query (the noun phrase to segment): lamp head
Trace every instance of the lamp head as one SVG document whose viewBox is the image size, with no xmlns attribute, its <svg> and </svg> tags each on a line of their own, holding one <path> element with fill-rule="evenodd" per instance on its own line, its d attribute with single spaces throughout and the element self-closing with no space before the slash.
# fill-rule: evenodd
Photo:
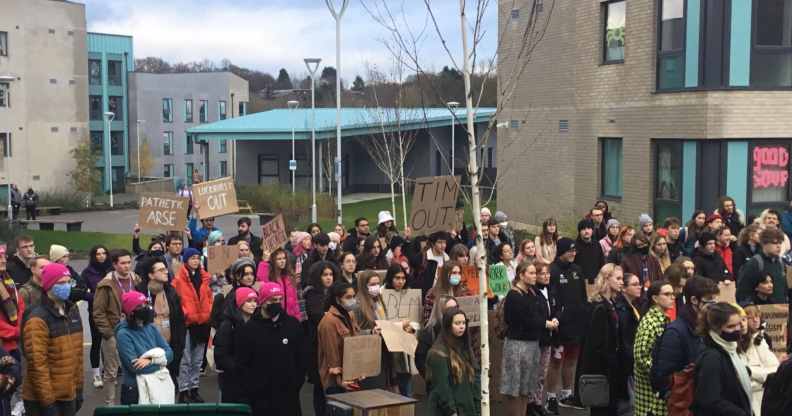
<svg viewBox="0 0 792 416">
<path fill-rule="evenodd" d="M 295 108 L 299 107 L 299 102 L 295 100 L 289 100 L 287 103 L 287 104 L 290 109 L 295 109 Z"/>
<path fill-rule="evenodd" d="M 447 106 L 452 109 L 453 109 L 457 108 L 460 104 L 459 102 L 453 101 L 449 101 L 451 102 L 447 102 Z"/>
<path fill-rule="evenodd" d="M 103 114 L 105 119 L 110 119 L 110 120 L 114 119 L 115 114 L 113 112 L 109 112 L 109 111 Z"/>
<path fill-rule="evenodd" d="M 11 82 L 16 80 L 16 77 L 12 75 L 0 75 L 0 81 L 5 82 Z"/>
</svg>

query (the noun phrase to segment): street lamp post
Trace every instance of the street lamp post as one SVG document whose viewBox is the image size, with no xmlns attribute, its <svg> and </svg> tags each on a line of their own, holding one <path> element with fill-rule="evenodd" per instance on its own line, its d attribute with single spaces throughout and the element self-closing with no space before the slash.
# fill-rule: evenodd
<svg viewBox="0 0 792 416">
<path fill-rule="evenodd" d="M 291 143 L 292 147 L 292 155 L 291 159 L 289 163 L 289 169 L 291 170 L 292 186 L 292 196 L 294 197 L 295 192 L 296 180 L 296 173 L 297 165 L 296 167 L 295 146 L 295 133 L 294 114 L 294 110 L 299 106 L 299 102 L 294 100 L 289 100 L 287 104 L 290 110 L 290 118 L 292 130 L 292 139 Z"/>
<path fill-rule="evenodd" d="M 140 128 L 142 123 L 145 123 L 145 120 L 137 120 L 136 124 L 137 128 L 136 127 L 137 145 L 137 156 L 138 178 L 138 183 L 140 183 L 142 174 L 141 159 L 140 153 L 141 149 L 140 140 Z"/>
<path fill-rule="evenodd" d="M 311 144 L 311 159 L 312 177 L 311 182 L 312 194 L 311 217 L 312 224 L 318 222 L 317 214 L 316 195 L 316 160 L 315 151 L 316 149 L 315 138 L 315 77 L 321 58 L 305 58 L 304 61 L 311 77 Z"/>
<path fill-rule="evenodd" d="M 456 118 L 455 111 L 459 104 L 459 103 L 455 101 L 451 101 L 447 103 L 447 105 L 451 112 L 451 176 L 455 176 L 455 132 Z"/>
<path fill-rule="evenodd" d="M 342 212 L 342 174 L 341 170 L 342 166 L 341 139 L 341 54 L 341 20 L 350 0 L 341 0 L 341 5 L 337 10 L 335 6 L 335 0 L 325 0 L 327 6 L 336 21 L 336 105 L 337 109 L 336 120 L 336 136 L 337 140 L 335 165 L 337 185 L 337 223 L 343 223 Z"/>
<path fill-rule="evenodd" d="M 10 165 L 11 161 L 10 159 L 11 153 L 9 149 L 11 133 L 10 129 L 6 134 L 6 137 L 4 145 L 5 171 L 7 186 L 7 215 L 9 226 L 13 221 L 13 210 L 11 186 L 12 185 L 10 177 Z M 10 83 L 16 80 L 16 77 L 12 75 L 0 75 L 0 81 Z"/>
<path fill-rule="evenodd" d="M 104 150 L 105 156 L 105 178 L 108 184 L 109 192 L 109 197 L 110 207 L 114 208 L 113 187 L 112 167 L 111 152 L 111 142 L 110 125 L 115 115 L 114 113 L 109 111 L 104 113 L 105 129 L 104 136 L 105 134 L 105 146 Z"/>
</svg>

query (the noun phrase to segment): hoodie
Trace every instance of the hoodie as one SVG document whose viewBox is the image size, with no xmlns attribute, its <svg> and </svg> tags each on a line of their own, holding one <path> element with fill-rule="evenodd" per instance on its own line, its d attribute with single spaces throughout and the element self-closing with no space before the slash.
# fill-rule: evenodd
<svg viewBox="0 0 792 416">
<path fill-rule="evenodd" d="M 587 242 L 578 237 L 575 243 L 575 247 L 577 252 L 575 259 L 575 263 L 579 266 L 584 277 L 592 284 L 601 267 L 605 264 L 604 257 L 601 245 L 595 240 L 593 238 Z"/>
<path fill-rule="evenodd" d="M 562 344 L 566 343 L 579 344 L 584 336 L 589 319 L 589 304 L 587 298 L 585 279 L 579 266 L 574 263 L 563 262 L 559 257 L 550 266 L 550 290 L 557 303 L 558 318 L 560 323 L 559 336 Z"/>
</svg>

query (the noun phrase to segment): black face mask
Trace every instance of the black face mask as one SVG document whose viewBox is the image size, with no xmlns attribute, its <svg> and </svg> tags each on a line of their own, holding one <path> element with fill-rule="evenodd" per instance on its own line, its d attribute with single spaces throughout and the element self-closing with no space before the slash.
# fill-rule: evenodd
<svg viewBox="0 0 792 416">
<path fill-rule="evenodd" d="M 649 253 L 649 246 L 644 246 L 646 247 L 642 247 L 638 248 L 638 247 L 635 248 L 636 252 L 637 252 L 643 255 L 648 255 Z"/>
<path fill-rule="evenodd" d="M 722 339 L 728 342 L 736 342 L 740 340 L 741 336 L 740 330 L 728 333 L 726 332 L 721 332 L 720 335 Z"/>
<path fill-rule="evenodd" d="M 133 313 L 133 320 L 139 321 L 143 323 L 143 325 L 147 325 L 153 322 L 154 316 L 154 311 L 151 307 L 145 306 L 135 310 Z"/>
<path fill-rule="evenodd" d="M 274 304 L 270 304 L 266 305 L 265 309 L 270 317 L 275 317 L 281 314 L 281 313 L 283 309 L 281 304 L 279 303 L 272 303 Z"/>
<path fill-rule="evenodd" d="M 150 256 L 155 257 L 164 257 L 165 252 L 162 250 L 153 250 L 151 251 L 150 252 Z"/>
</svg>

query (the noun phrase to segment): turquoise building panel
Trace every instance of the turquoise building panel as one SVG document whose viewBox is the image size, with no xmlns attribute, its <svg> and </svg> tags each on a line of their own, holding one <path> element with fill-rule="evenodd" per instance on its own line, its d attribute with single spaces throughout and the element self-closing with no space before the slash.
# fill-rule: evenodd
<svg viewBox="0 0 792 416">
<path fill-rule="evenodd" d="M 727 195 L 731 196 L 735 201 L 737 208 L 747 213 L 748 175 L 749 158 L 748 153 L 749 145 L 747 141 L 730 141 L 727 145 Z"/>
<path fill-rule="evenodd" d="M 697 159 L 697 143 L 694 141 L 685 141 L 683 144 L 683 154 L 682 203 L 682 217 L 683 222 L 691 217 L 696 208 L 696 181 Z"/>
<path fill-rule="evenodd" d="M 732 0 L 731 5 L 731 28 L 730 41 L 729 86 L 747 87 L 750 83 L 751 34 L 752 10 L 752 0 Z"/>
<path fill-rule="evenodd" d="M 699 54 L 701 11 L 701 0 L 687 0 L 686 38 L 685 53 L 685 88 L 697 87 L 699 79 Z"/>
</svg>

